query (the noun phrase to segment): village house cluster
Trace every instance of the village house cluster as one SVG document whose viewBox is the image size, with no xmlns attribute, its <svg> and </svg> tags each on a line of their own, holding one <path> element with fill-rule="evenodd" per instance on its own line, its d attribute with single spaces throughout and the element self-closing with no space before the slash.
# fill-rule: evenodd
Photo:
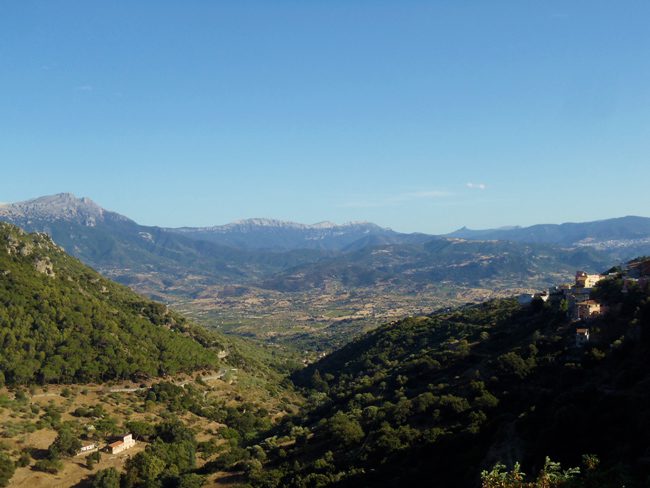
<svg viewBox="0 0 650 488">
<path fill-rule="evenodd" d="M 601 315 L 605 311 L 605 307 L 597 301 L 591 298 L 591 291 L 596 284 L 606 277 L 606 275 L 596 274 L 589 274 L 583 271 L 576 271 L 575 280 L 572 285 L 565 285 L 552 290 L 553 293 L 560 294 L 567 301 L 567 315 L 575 322 L 579 322 L 575 334 L 575 343 L 577 347 L 583 347 L 590 341 L 590 330 L 586 322 L 591 319 Z"/>
<path fill-rule="evenodd" d="M 575 322 L 581 322 L 576 329 L 576 346 L 580 347 L 589 342 L 590 333 L 588 328 L 584 322 L 600 315 L 605 311 L 601 303 L 591 298 L 591 292 L 594 286 L 600 281 L 606 277 L 606 275 L 596 274 L 589 274 L 583 271 L 576 271 L 575 280 L 573 284 L 569 284 L 551 287 L 549 290 L 534 294 L 523 294 L 518 296 L 518 302 L 523 305 L 530 304 L 533 300 L 538 299 L 544 302 L 551 300 L 557 301 L 566 300 L 567 306 L 567 315 Z"/>
<path fill-rule="evenodd" d="M 645 259 L 637 261 L 630 262 L 622 273 L 615 272 L 608 275 L 598 274 L 590 274 L 583 271 L 576 271 L 574 283 L 551 287 L 549 290 L 534 294 L 523 294 L 518 296 L 518 302 L 522 305 L 527 305 L 538 299 L 544 302 L 551 300 L 557 303 L 565 299 L 567 307 L 567 315 L 576 324 L 575 341 L 576 347 L 583 347 L 589 342 L 590 338 L 589 320 L 602 315 L 606 310 L 605 306 L 591 296 L 592 289 L 602 280 L 611 276 L 624 278 L 621 293 L 628 293 L 634 286 L 646 290 L 650 285 L 650 259 Z"/>
</svg>

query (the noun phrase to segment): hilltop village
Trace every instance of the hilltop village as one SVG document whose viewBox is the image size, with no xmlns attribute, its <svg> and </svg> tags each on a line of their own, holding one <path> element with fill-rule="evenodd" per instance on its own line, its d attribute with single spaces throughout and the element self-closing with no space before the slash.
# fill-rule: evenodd
<svg viewBox="0 0 650 488">
<path fill-rule="evenodd" d="M 575 326 L 575 343 L 577 347 L 581 347 L 589 343 L 590 339 L 589 321 L 604 314 L 607 310 L 606 305 L 593 297 L 593 292 L 596 285 L 606 279 L 622 279 L 623 282 L 621 292 L 625 294 L 633 287 L 645 289 L 650 282 L 650 260 L 638 259 L 629 263 L 623 268 L 615 267 L 605 274 L 590 274 L 580 270 L 576 272 L 574 283 L 554 286 L 545 291 L 533 294 L 522 294 L 517 297 L 519 304 L 524 305 L 532 304 L 536 300 L 544 303 L 549 302 L 557 304 L 564 310 Z"/>
</svg>

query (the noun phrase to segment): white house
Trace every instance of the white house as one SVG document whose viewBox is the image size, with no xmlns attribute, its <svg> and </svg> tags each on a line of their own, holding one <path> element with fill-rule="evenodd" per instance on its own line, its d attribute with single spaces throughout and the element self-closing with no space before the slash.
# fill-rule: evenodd
<svg viewBox="0 0 650 488">
<path fill-rule="evenodd" d="M 111 454 L 117 454 L 133 447 L 137 442 L 132 438 L 132 434 L 126 434 L 119 440 L 108 445 L 108 449 Z"/>
<path fill-rule="evenodd" d="M 93 442 L 94 443 L 91 443 L 83 444 L 81 448 L 79 450 L 77 454 L 79 455 L 93 451 L 97 449 L 97 444 Z"/>
</svg>

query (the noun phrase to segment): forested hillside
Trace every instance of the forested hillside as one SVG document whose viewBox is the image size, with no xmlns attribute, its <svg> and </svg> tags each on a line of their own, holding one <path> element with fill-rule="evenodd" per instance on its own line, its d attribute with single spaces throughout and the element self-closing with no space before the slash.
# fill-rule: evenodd
<svg viewBox="0 0 650 488">
<path fill-rule="evenodd" d="M 0 223 L 0 347 L 0 379 L 7 384 L 65 382 L 83 382 L 154 376 L 214 367 L 218 364 L 216 350 L 223 346 L 217 336 L 196 328 L 163 305 L 144 299 L 127 288 L 113 283 L 66 254 L 44 234 L 28 234 L 9 224 Z"/>
<path fill-rule="evenodd" d="M 428 486 L 468 487 L 481 485 L 481 473 L 501 462 L 511 467 L 520 462 L 524 471 L 555 482 L 529 486 L 647 487 L 650 464 L 647 447 L 650 430 L 650 373 L 646 365 L 650 349 L 650 301 L 647 291 L 618 273 L 601 282 L 593 294 L 609 309 L 605 314 L 588 322 L 592 338 L 586 347 L 576 347 L 576 325 L 567 319 L 564 301 L 536 302 L 523 308 L 513 300 L 498 300 L 389 324 L 362 337 L 293 376 L 311 400 L 300 416 L 287 419 L 272 435 L 258 442 L 265 454 L 254 459 L 224 460 L 225 466 L 235 470 L 247 465 L 252 485 L 268 487 L 365 486 L 406 486 L 427 480 Z M 505 482 L 520 479 L 498 468 L 484 479 L 484 486 L 525 486 Z M 563 465 L 578 468 L 559 475 L 564 470 L 546 460 L 547 456 Z"/>
</svg>

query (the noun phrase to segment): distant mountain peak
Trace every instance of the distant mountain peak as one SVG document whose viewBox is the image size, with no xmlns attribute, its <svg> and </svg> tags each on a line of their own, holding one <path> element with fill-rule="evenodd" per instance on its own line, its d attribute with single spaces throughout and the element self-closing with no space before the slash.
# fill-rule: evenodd
<svg viewBox="0 0 650 488">
<path fill-rule="evenodd" d="M 29 221 L 33 220 L 44 221 L 52 221 L 61 220 L 75 222 L 88 226 L 93 226 L 109 217 L 114 220 L 128 221 L 129 219 L 116 213 L 105 210 L 88 197 L 77 198 L 73 193 L 60 193 L 52 195 L 44 196 L 24 201 L 7 204 L 0 206 L 0 217 L 20 221 Z"/>
</svg>

